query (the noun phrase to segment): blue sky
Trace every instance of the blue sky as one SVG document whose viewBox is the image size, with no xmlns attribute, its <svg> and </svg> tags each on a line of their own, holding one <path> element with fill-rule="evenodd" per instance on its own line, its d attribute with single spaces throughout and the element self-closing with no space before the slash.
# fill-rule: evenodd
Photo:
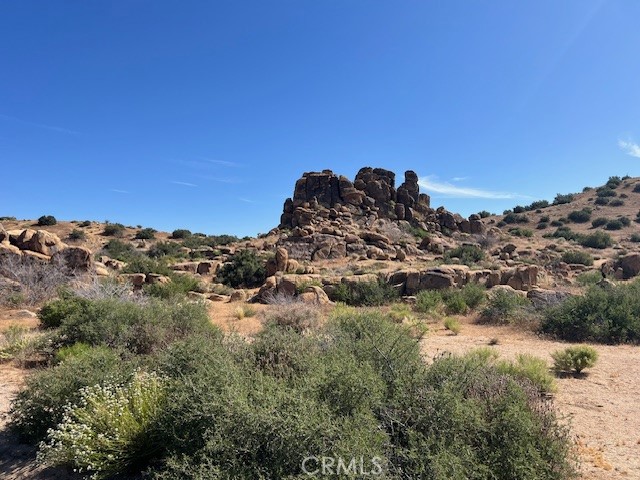
<svg viewBox="0 0 640 480">
<path fill-rule="evenodd" d="M 196 232 L 253 235 L 277 226 L 283 202 L 303 172 L 328 168 L 352 178 L 361 166 L 384 167 L 401 174 L 413 168 L 421 177 L 422 191 L 432 195 L 432 204 L 468 214 L 484 209 L 495 211 L 603 183 L 611 175 L 640 176 L 640 27 L 640 3 L 636 0 L 514 0 L 380 1 L 373 0 L 181 1 L 19 1 L 0 3 L 0 214 L 32 219 L 47 213 L 66 220 L 107 220 L 162 229 L 188 228 Z"/>
</svg>

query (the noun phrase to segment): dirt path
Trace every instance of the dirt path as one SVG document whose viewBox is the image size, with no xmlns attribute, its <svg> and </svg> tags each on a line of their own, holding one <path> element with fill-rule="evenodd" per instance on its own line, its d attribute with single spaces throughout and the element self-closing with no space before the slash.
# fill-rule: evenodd
<svg viewBox="0 0 640 480">
<path fill-rule="evenodd" d="M 554 400 L 561 417 L 570 423 L 581 460 L 581 469 L 584 480 L 640 479 L 640 347 L 628 346 L 610 346 L 594 345 L 599 354 L 598 364 L 583 378 L 558 378 L 558 390 Z M 431 333 L 423 342 L 425 353 L 431 357 L 443 352 L 463 353 L 474 348 L 487 346 L 492 338 L 500 343 L 490 348 L 495 348 L 502 358 L 513 358 L 520 353 L 527 353 L 543 358 L 552 364 L 550 353 L 558 349 L 566 348 L 568 344 L 541 339 L 532 333 L 517 331 L 509 327 L 499 327 L 473 324 L 470 319 L 462 319 L 462 331 L 456 337 L 441 327 L 431 328 Z"/>
</svg>

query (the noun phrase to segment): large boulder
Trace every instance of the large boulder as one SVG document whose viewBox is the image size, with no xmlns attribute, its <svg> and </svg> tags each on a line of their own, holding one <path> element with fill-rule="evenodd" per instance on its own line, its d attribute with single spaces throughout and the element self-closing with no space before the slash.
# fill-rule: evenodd
<svg viewBox="0 0 640 480">
<path fill-rule="evenodd" d="M 73 271 L 86 272 L 94 270 L 94 262 L 92 253 L 88 248 L 80 246 L 72 246 L 64 249 L 52 255 L 51 262 L 66 266 L 69 269 Z"/>
<path fill-rule="evenodd" d="M 620 259 L 619 264 L 622 269 L 623 273 L 625 279 L 631 278 L 640 275 L 640 253 L 632 253 L 624 256 Z"/>
<path fill-rule="evenodd" d="M 51 256 L 65 248 L 66 246 L 59 238 L 58 236 L 49 232 L 42 230 L 25 229 L 20 234 L 12 243 L 22 250 L 27 250 L 48 256 Z"/>
</svg>

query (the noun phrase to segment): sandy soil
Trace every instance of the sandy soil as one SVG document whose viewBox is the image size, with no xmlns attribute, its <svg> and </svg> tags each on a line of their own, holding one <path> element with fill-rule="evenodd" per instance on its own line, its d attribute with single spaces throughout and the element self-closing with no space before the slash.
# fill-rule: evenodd
<svg viewBox="0 0 640 480">
<path fill-rule="evenodd" d="M 597 365 L 581 378 L 558 378 L 558 391 L 554 399 L 560 417 L 570 425 L 580 460 L 583 480 L 640 479 L 640 347 L 595 345 L 600 357 Z M 453 335 L 438 324 L 430 324 L 430 332 L 423 342 L 423 350 L 427 358 L 432 358 L 444 352 L 461 353 L 484 346 L 497 339 L 498 344 L 491 347 L 497 350 L 502 358 L 513 358 L 520 353 L 529 353 L 546 359 L 551 364 L 550 353 L 568 344 L 543 339 L 530 332 L 520 331 L 510 328 L 474 324 L 472 318 L 461 318 L 462 329 L 458 335 Z M 16 438 L 6 431 L 7 415 L 11 400 L 21 387 L 29 372 L 4 363 L 0 368 L 0 479 L 72 479 L 67 472 L 56 470 L 43 470 L 34 465 L 34 449 L 18 443 Z M 219 304 L 210 306 L 211 320 L 226 331 L 232 331 L 244 336 L 251 336 L 261 329 L 260 310 L 270 307 L 255 305 L 256 315 L 238 319 L 235 313 L 240 304 Z M 0 324 L 5 326 L 8 319 L 5 315 Z M 30 324 L 33 319 L 24 319 L 24 323 Z"/>
</svg>

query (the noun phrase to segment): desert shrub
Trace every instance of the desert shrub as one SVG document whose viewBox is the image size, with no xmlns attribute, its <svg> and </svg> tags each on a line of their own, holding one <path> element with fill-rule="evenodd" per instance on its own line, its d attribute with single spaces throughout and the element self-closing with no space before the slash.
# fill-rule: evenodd
<svg viewBox="0 0 640 480">
<path fill-rule="evenodd" d="M 159 258 L 161 259 L 151 258 L 138 254 L 128 259 L 127 264 L 122 271 L 124 273 L 141 273 L 146 275 L 151 274 L 158 274 L 167 276 L 172 274 L 173 272 L 169 267 L 165 259 Z"/>
<path fill-rule="evenodd" d="M 259 286 L 263 284 L 266 278 L 266 268 L 265 263 L 255 252 L 248 250 L 241 250 L 232 257 L 231 261 L 223 265 L 217 276 L 219 282 L 230 286 L 236 288 L 244 286 L 250 288 Z"/>
<path fill-rule="evenodd" d="M 578 342 L 589 341 L 604 343 L 638 343 L 640 339 L 640 284 L 635 282 L 628 285 L 622 285 L 607 289 L 596 286 L 590 287 L 584 295 L 571 297 L 558 306 L 550 309 L 545 313 L 541 328 L 543 332 L 568 341 Z"/>
<path fill-rule="evenodd" d="M 19 392 L 12 405 L 11 412 L 11 424 L 23 438 L 33 441 L 38 441 L 44 438 L 48 429 L 53 428 L 62 421 L 66 405 L 79 401 L 81 388 L 101 384 L 108 378 L 115 380 L 126 378 L 130 373 L 133 367 L 129 362 L 123 362 L 117 352 L 103 347 L 91 349 L 87 354 L 70 357 L 55 367 L 39 371 L 27 377 L 25 388 Z"/>
<path fill-rule="evenodd" d="M 172 257 L 176 258 L 185 257 L 187 255 L 181 252 L 181 245 L 177 243 L 173 242 L 165 241 L 158 241 L 147 250 L 147 255 L 152 258 Z"/>
<path fill-rule="evenodd" d="M 82 356 L 90 355 L 93 347 L 85 343 L 79 342 L 68 346 L 64 346 L 59 348 L 55 351 L 54 358 L 54 362 L 58 364 L 70 358 Z"/>
<path fill-rule="evenodd" d="M 447 263 L 452 263 L 454 258 L 458 258 L 454 261 L 470 266 L 484 259 L 485 255 L 484 251 L 479 246 L 470 244 L 464 244 L 448 251 L 444 255 L 444 261 Z"/>
<path fill-rule="evenodd" d="M 629 195 L 625 193 L 623 193 L 619 195 L 619 198 L 624 199 L 629 198 Z"/>
<path fill-rule="evenodd" d="M 11 306 L 30 305 L 36 305 L 53 297 L 65 286 L 71 281 L 71 273 L 65 266 L 55 263 L 45 263 L 26 257 L 0 256 L 0 303 L 10 304 Z M 3 279 L 12 281 L 8 283 Z"/>
<path fill-rule="evenodd" d="M 619 220 L 617 219 L 613 219 L 615 220 L 609 220 L 605 226 L 606 231 L 607 230 L 619 230 L 623 228 L 624 227 L 623 223 Z"/>
<path fill-rule="evenodd" d="M 564 238 L 567 240 L 577 240 L 582 237 L 576 232 L 565 226 L 557 227 L 557 230 L 551 234 L 545 234 L 545 236 L 549 236 L 553 238 Z"/>
<path fill-rule="evenodd" d="M 78 226 L 84 228 L 91 226 L 92 222 L 88 220 L 86 220 L 79 223 Z"/>
<path fill-rule="evenodd" d="M 483 211 L 478 212 L 478 215 L 482 218 L 487 218 L 492 215 L 491 214 L 491 213 L 485 210 L 481 210 Z"/>
<path fill-rule="evenodd" d="M 515 213 L 510 213 L 504 216 L 502 220 L 504 223 L 509 224 L 521 224 L 528 223 L 529 221 L 528 217 L 524 214 L 520 214 L 513 212 Z"/>
<path fill-rule="evenodd" d="M 615 199 L 611 201 L 610 200 L 609 206 L 614 207 L 624 206 L 624 201 L 621 199 Z"/>
<path fill-rule="evenodd" d="M 608 205 L 610 201 L 610 199 L 606 197 L 598 197 L 594 200 L 594 204 L 597 205 L 601 206 Z"/>
<path fill-rule="evenodd" d="M 606 225 L 609 220 L 605 217 L 598 217 L 591 222 L 593 227 L 596 228 L 601 226 Z"/>
<path fill-rule="evenodd" d="M 443 304 L 443 300 L 440 291 L 436 290 L 421 290 L 416 296 L 416 303 L 414 307 L 417 312 L 422 313 L 429 313 L 435 311 L 439 306 Z"/>
<path fill-rule="evenodd" d="M 158 231 L 152 228 L 145 228 L 140 230 L 135 234 L 135 239 L 153 239 L 155 238 L 155 234 Z"/>
<path fill-rule="evenodd" d="M 538 200 L 540 201 L 535 201 L 526 207 L 525 206 L 525 210 L 530 211 L 541 209 L 548 207 L 550 205 L 549 201 L 545 200 Z"/>
<path fill-rule="evenodd" d="M 484 308 L 481 312 L 480 321 L 486 323 L 494 323 L 499 324 L 516 323 L 525 315 L 527 307 L 530 307 L 530 302 L 525 298 L 516 293 L 505 290 L 498 290 L 490 294 Z"/>
<path fill-rule="evenodd" d="M 234 311 L 234 316 L 239 320 L 246 318 L 255 316 L 257 312 L 256 311 L 255 307 L 249 304 L 242 304 L 237 307 Z"/>
<path fill-rule="evenodd" d="M 38 313 L 38 317 L 43 327 L 48 328 L 55 328 L 59 327 L 64 319 L 81 311 L 87 302 L 85 299 L 68 294 L 66 294 L 59 298 L 49 302 L 42 307 Z"/>
<path fill-rule="evenodd" d="M 62 319 L 58 332 L 59 342 L 63 345 L 70 345 L 80 342 L 95 346 L 105 346 L 129 351 L 135 354 L 146 354 L 165 347 L 172 342 L 185 336 L 197 333 L 205 333 L 213 329 L 204 306 L 196 303 L 187 303 L 165 302 L 157 300 L 144 304 L 112 299 L 86 301 L 81 303 L 81 309 Z"/>
<path fill-rule="evenodd" d="M 636 183 L 632 191 L 635 193 L 640 193 L 640 183 Z"/>
<path fill-rule="evenodd" d="M 193 234 L 190 230 L 186 229 L 177 229 L 172 232 L 171 237 L 171 238 L 176 239 L 184 239 L 189 237 Z"/>
<path fill-rule="evenodd" d="M 533 230 L 524 228 L 518 227 L 514 228 L 512 228 L 508 230 L 510 234 L 514 236 L 521 237 L 529 238 L 533 236 Z"/>
<path fill-rule="evenodd" d="M 178 299 L 185 296 L 189 291 L 199 291 L 201 285 L 199 279 L 191 275 L 181 275 L 173 273 L 169 274 L 170 281 L 166 283 L 159 282 L 143 286 L 144 293 L 150 296 L 167 300 L 172 299 Z"/>
<path fill-rule="evenodd" d="M 582 345 L 580 346 L 569 347 L 563 350 L 559 350 L 551 354 L 554 361 L 554 368 L 559 372 L 569 372 L 574 371 L 579 374 L 586 368 L 590 368 L 594 366 L 598 358 L 598 353 L 593 347 Z"/>
<path fill-rule="evenodd" d="M 610 176 L 606 184 L 605 185 L 607 188 L 614 189 L 618 187 L 622 182 L 622 179 L 618 176 Z"/>
<path fill-rule="evenodd" d="M 486 299 L 486 289 L 482 285 L 475 283 L 469 283 L 461 289 L 461 293 L 467 306 L 472 309 L 474 309 L 481 305 Z"/>
<path fill-rule="evenodd" d="M 111 239 L 104 245 L 103 250 L 105 254 L 112 258 L 122 261 L 126 262 L 135 257 L 140 255 L 130 243 L 127 243 L 117 239 Z"/>
<path fill-rule="evenodd" d="M 630 241 L 634 243 L 640 243 L 640 233 L 633 233 L 630 237 Z"/>
<path fill-rule="evenodd" d="M 589 266 L 593 265 L 594 261 L 593 257 L 589 253 L 582 251 L 575 250 L 573 251 L 567 251 L 562 254 L 562 261 L 569 264 L 579 264 Z"/>
<path fill-rule="evenodd" d="M 240 239 L 236 236 L 224 234 L 220 235 L 207 235 L 195 233 L 183 239 L 182 245 L 186 247 L 194 249 L 206 246 L 213 247 L 226 245 L 238 242 Z"/>
<path fill-rule="evenodd" d="M 588 222 L 591 218 L 591 209 L 586 208 L 581 210 L 575 210 L 569 213 L 568 219 L 575 223 L 584 223 Z"/>
<path fill-rule="evenodd" d="M 519 205 L 513 208 L 513 213 L 519 214 L 517 213 L 523 213 L 526 211 L 525 207 Z"/>
<path fill-rule="evenodd" d="M 124 233 L 125 227 L 123 224 L 117 223 L 109 223 L 107 224 L 106 224 L 103 231 L 103 235 L 108 236 L 112 236 L 121 237 Z"/>
<path fill-rule="evenodd" d="M 442 290 L 442 296 L 446 311 L 450 314 L 463 314 L 467 312 L 468 306 L 462 293 L 461 290 L 455 289 Z"/>
<path fill-rule="evenodd" d="M 549 227 L 549 224 L 546 222 L 540 222 L 536 227 L 537 229 L 542 230 L 543 230 Z"/>
<path fill-rule="evenodd" d="M 622 216 L 617 219 L 621 222 L 624 227 L 626 227 L 630 226 L 631 222 L 630 218 L 626 216 Z"/>
<path fill-rule="evenodd" d="M 584 236 L 579 239 L 579 242 L 582 246 L 599 249 L 604 249 L 609 247 L 613 245 L 613 241 L 612 237 L 608 234 L 602 231 L 598 231 Z"/>
<path fill-rule="evenodd" d="M 71 240 L 82 240 L 86 239 L 86 235 L 84 231 L 78 229 L 74 229 L 69 233 L 68 238 Z"/>
<path fill-rule="evenodd" d="M 460 332 L 461 328 L 459 320 L 453 317 L 448 317 L 444 320 L 443 324 L 445 328 L 446 329 L 456 335 Z"/>
<path fill-rule="evenodd" d="M 515 362 L 511 362 L 503 360 L 496 363 L 498 371 L 517 377 L 526 378 L 542 393 L 551 393 L 557 390 L 555 380 L 549 371 L 549 367 L 543 359 L 527 354 L 518 354 Z"/>
<path fill-rule="evenodd" d="M 605 186 L 606 187 L 601 187 L 596 190 L 596 196 L 602 198 L 612 197 L 616 197 L 618 195 L 617 194 L 614 190 L 610 188 Z"/>
<path fill-rule="evenodd" d="M 352 306 L 378 306 L 390 304 L 399 297 L 398 291 L 392 286 L 381 280 L 376 281 L 369 281 L 342 283 L 336 286 L 332 295 L 333 300 L 345 303 Z"/>
<path fill-rule="evenodd" d="M 575 194 L 570 193 L 568 194 L 557 194 L 555 198 L 554 197 L 553 205 L 558 205 L 570 203 L 574 200 L 575 196 Z"/>
<path fill-rule="evenodd" d="M 40 217 L 39 217 L 37 221 L 37 225 L 40 226 L 52 226 L 57 224 L 57 221 L 55 217 L 51 215 L 44 215 Z"/>
<path fill-rule="evenodd" d="M 134 467 L 139 467 L 161 450 L 161 444 L 150 434 L 157 428 L 155 424 L 164 406 L 166 391 L 163 380 L 154 373 L 136 372 L 126 384 L 113 383 L 86 387 L 82 389 L 77 403 L 69 405 L 65 412 L 62 422 L 49 432 L 46 440 L 40 448 L 39 458 L 44 464 L 70 466 L 80 472 L 90 472 L 94 478 L 107 478 L 117 474 L 127 473 Z"/>
<path fill-rule="evenodd" d="M 596 284 L 602 280 L 602 275 L 600 271 L 593 270 L 595 271 L 584 272 L 579 274 L 576 278 L 577 283 L 582 286 L 588 286 Z"/>
<path fill-rule="evenodd" d="M 29 346 L 30 340 L 27 334 L 29 329 L 16 325 L 10 325 L 0 336 L 0 363 L 14 359 L 19 353 L 23 351 Z"/>
<path fill-rule="evenodd" d="M 318 306 L 310 305 L 300 301 L 293 301 L 286 304 L 281 304 L 265 310 L 262 315 L 266 325 L 274 325 L 279 327 L 292 329 L 298 333 L 302 333 L 308 330 L 316 328 L 320 323 L 322 315 Z"/>
<path fill-rule="evenodd" d="M 548 215 L 543 215 L 545 216 L 541 216 L 539 220 L 540 222 L 544 222 L 548 223 L 550 220 L 550 216 Z"/>
</svg>

